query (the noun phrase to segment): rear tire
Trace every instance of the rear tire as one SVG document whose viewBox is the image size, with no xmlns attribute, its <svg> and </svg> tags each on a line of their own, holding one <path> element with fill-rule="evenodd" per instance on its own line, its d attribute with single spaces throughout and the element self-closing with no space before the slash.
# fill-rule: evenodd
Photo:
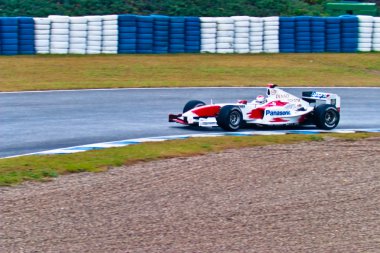
<svg viewBox="0 0 380 253">
<path fill-rule="evenodd" d="M 241 126 L 243 122 L 243 119 L 241 111 L 238 107 L 230 105 L 229 105 L 222 107 L 220 111 L 218 116 L 216 117 L 217 123 L 221 128 L 227 131 L 238 131 Z"/>
<path fill-rule="evenodd" d="M 322 104 L 315 108 L 314 113 L 316 126 L 321 129 L 328 130 L 334 129 L 338 124 L 340 119 L 340 114 L 336 107 L 332 105 L 328 104 Z"/>
<path fill-rule="evenodd" d="M 189 100 L 191 101 L 187 102 L 183 109 L 183 113 L 184 113 L 188 111 L 197 107 L 199 107 L 204 105 L 206 104 L 202 101 L 196 100 Z"/>
</svg>

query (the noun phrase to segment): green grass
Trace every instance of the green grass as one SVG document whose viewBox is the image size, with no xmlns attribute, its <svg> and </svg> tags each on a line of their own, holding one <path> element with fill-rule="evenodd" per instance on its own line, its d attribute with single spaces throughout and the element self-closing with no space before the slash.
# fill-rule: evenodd
<svg viewBox="0 0 380 253">
<path fill-rule="evenodd" d="M 24 56 L 0 56 L 0 91 L 44 90 L 55 89 L 115 88 L 136 87 L 185 87 L 226 86 L 230 87 L 239 86 L 262 86 L 270 82 L 279 84 L 281 86 L 365 86 L 380 87 L 380 53 L 368 53 L 346 54 L 340 54 L 200 54 L 133 55 L 46 55 Z"/>
<path fill-rule="evenodd" d="M 249 147 L 276 144 L 321 141 L 326 136 L 337 138 L 341 138 L 352 140 L 374 136 L 380 137 L 380 133 L 357 133 L 355 134 L 332 134 L 310 135 L 291 135 L 271 136 L 227 137 L 192 138 L 184 140 L 176 140 L 161 142 L 146 143 L 119 148 L 114 148 L 84 152 L 74 154 L 62 155 L 36 156 L 29 156 L 5 159 L 0 159 L 0 186 L 14 185 L 29 180 L 44 181 L 62 175 L 70 173 L 89 172 L 101 172 L 113 167 L 132 164 L 142 161 L 149 161 L 166 158 L 177 157 L 182 157 L 206 154 L 210 152 L 216 152 L 227 149 Z"/>
</svg>

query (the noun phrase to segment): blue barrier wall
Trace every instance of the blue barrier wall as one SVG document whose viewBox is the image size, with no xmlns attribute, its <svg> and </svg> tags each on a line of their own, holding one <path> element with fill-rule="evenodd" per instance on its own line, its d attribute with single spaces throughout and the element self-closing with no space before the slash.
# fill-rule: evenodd
<svg viewBox="0 0 380 253">
<path fill-rule="evenodd" d="M 326 26 L 325 18 L 317 17 L 312 17 L 311 20 L 311 52 L 316 53 L 326 52 L 326 34 L 325 32 Z"/>
<path fill-rule="evenodd" d="M 314 17 L 309 16 L 287 17 L 273 17 L 263 18 L 243 16 L 229 18 L 229 23 L 224 24 L 219 16 L 203 19 L 196 17 L 172 17 L 160 15 L 143 16 L 137 15 L 125 14 L 121 15 L 113 15 L 117 20 L 113 21 L 112 15 L 104 16 L 88 16 L 79 18 L 85 23 L 80 23 L 78 18 L 67 17 L 57 21 L 57 16 L 45 18 L 17 17 L 0 17 L 0 54 L 7 55 L 46 53 L 107 53 L 132 54 L 192 53 L 207 52 L 207 48 L 218 48 L 217 43 L 229 48 L 228 52 L 243 53 L 250 53 L 273 52 L 264 48 L 260 51 L 255 45 L 264 45 L 266 40 L 271 39 L 271 47 L 278 48 L 280 53 L 308 53 L 337 52 L 380 51 L 379 45 L 380 37 L 380 18 L 368 16 Z M 53 50 L 68 39 L 69 43 L 65 50 Z M 278 26 L 269 22 L 275 18 L 280 21 Z M 68 29 L 65 34 L 59 34 L 60 29 Z M 203 32 L 208 32 L 207 38 L 202 36 Z M 107 31 L 109 26 L 112 31 Z M 206 20 L 207 24 L 202 25 Z"/>
<path fill-rule="evenodd" d="M 344 52 L 356 52 L 358 47 L 358 18 L 353 16 L 345 16 L 340 18 L 341 22 L 341 51 Z"/>
<path fill-rule="evenodd" d="M 34 29 L 34 22 L 33 18 L 27 17 L 18 18 L 18 54 L 28 55 L 31 54 L 35 54 L 35 45 L 34 40 L 35 42 Z"/>
<path fill-rule="evenodd" d="M 279 34 L 280 52 L 287 53 L 294 53 L 296 50 L 296 33 L 295 29 L 296 25 L 296 19 L 293 17 L 280 17 L 280 27 Z"/>
</svg>

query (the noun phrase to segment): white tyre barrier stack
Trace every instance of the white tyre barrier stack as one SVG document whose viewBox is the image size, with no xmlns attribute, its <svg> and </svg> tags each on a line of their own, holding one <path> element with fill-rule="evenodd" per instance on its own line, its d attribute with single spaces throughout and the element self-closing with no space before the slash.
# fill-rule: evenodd
<svg viewBox="0 0 380 253">
<path fill-rule="evenodd" d="M 372 50 L 375 51 L 380 51 L 380 17 L 374 17 L 373 20 L 374 21 L 373 26 L 373 33 Z"/>
<path fill-rule="evenodd" d="M 279 17 L 275 16 L 276 17 L 267 17 L 263 18 L 264 24 L 264 28 L 263 47 L 263 51 L 267 53 L 279 53 L 279 25 L 280 27 L 279 21 Z"/>
<path fill-rule="evenodd" d="M 48 18 L 34 18 L 34 34 L 35 42 L 34 40 L 35 46 L 35 50 L 37 54 L 49 54 L 50 52 L 50 38 L 51 20 Z"/>
<path fill-rule="evenodd" d="M 70 17 L 70 24 L 69 45 L 69 53 L 72 54 L 86 54 L 87 40 L 87 18 L 83 17 Z"/>
<path fill-rule="evenodd" d="M 86 54 L 100 54 L 102 49 L 102 29 L 103 25 L 102 18 L 101 16 L 86 16 L 87 22 L 87 31 L 86 50 Z"/>
<path fill-rule="evenodd" d="M 50 33 L 51 31 L 50 46 L 50 53 L 53 54 L 67 54 L 69 49 L 69 33 L 70 23 L 69 25 L 70 18 L 69 16 L 65 16 L 51 15 L 49 17 L 51 21 L 51 28 Z"/>
<path fill-rule="evenodd" d="M 116 15 L 105 15 L 103 17 L 102 36 L 103 34 L 102 41 L 102 53 L 107 54 L 117 54 L 118 50 L 118 16 Z"/>
<path fill-rule="evenodd" d="M 372 43 L 373 23 L 373 17 L 371 16 L 358 16 L 358 33 L 359 31 L 358 38 L 358 51 L 363 52 L 370 52 L 372 49 Z"/>
<path fill-rule="evenodd" d="M 219 53 L 234 53 L 234 21 L 232 18 L 228 17 L 218 17 L 217 20 L 217 27 L 216 48 L 216 52 Z"/>
<path fill-rule="evenodd" d="M 216 53 L 216 45 L 217 29 L 217 25 L 216 18 L 212 17 L 202 17 L 200 18 L 201 24 L 201 53 Z"/>
<path fill-rule="evenodd" d="M 235 32 L 234 37 L 234 52 L 237 53 L 249 53 L 250 51 L 249 37 L 250 33 L 250 17 L 246 16 L 234 16 L 232 17 L 231 17 L 234 21 Z"/>
<path fill-rule="evenodd" d="M 250 17 L 250 33 L 249 37 L 250 49 L 250 53 L 262 53 L 263 51 L 263 44 L 264 28 L 263 19 L 259 17 Z"/>
</svg>

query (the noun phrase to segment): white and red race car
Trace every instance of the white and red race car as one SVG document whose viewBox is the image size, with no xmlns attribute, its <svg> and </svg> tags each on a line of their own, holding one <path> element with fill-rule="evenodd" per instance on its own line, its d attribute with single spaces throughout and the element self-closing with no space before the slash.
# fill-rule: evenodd
<svg viewBox="0 0 380 253">
<path fill-rule="evenodd" d="M 341 100 L 339 96 L 335 94 L 313 91 L 302 91 L 302 98 L 297 97 L 279 88 L 274 84 L 268 84 L 267 89 L 266 96 L 259 96 L 254 100 L 250 102 L 246 100 L 240 100 L 236 103 L 212 104 L 207 105 L 203 102 L 198 100 L 191 100 L 184 106 L 182 114 L 169 114 L 169 122 L 174 122 L 186 125 L 205 127 L 220 127 L 228 131 L 237 131 L 242 125 L 269 126 L 310 125 L 316 125 L 318 128 L 328 130 L 335 128 L 338 124 L 340 119 L 340 108 Z"/>
</svg>

